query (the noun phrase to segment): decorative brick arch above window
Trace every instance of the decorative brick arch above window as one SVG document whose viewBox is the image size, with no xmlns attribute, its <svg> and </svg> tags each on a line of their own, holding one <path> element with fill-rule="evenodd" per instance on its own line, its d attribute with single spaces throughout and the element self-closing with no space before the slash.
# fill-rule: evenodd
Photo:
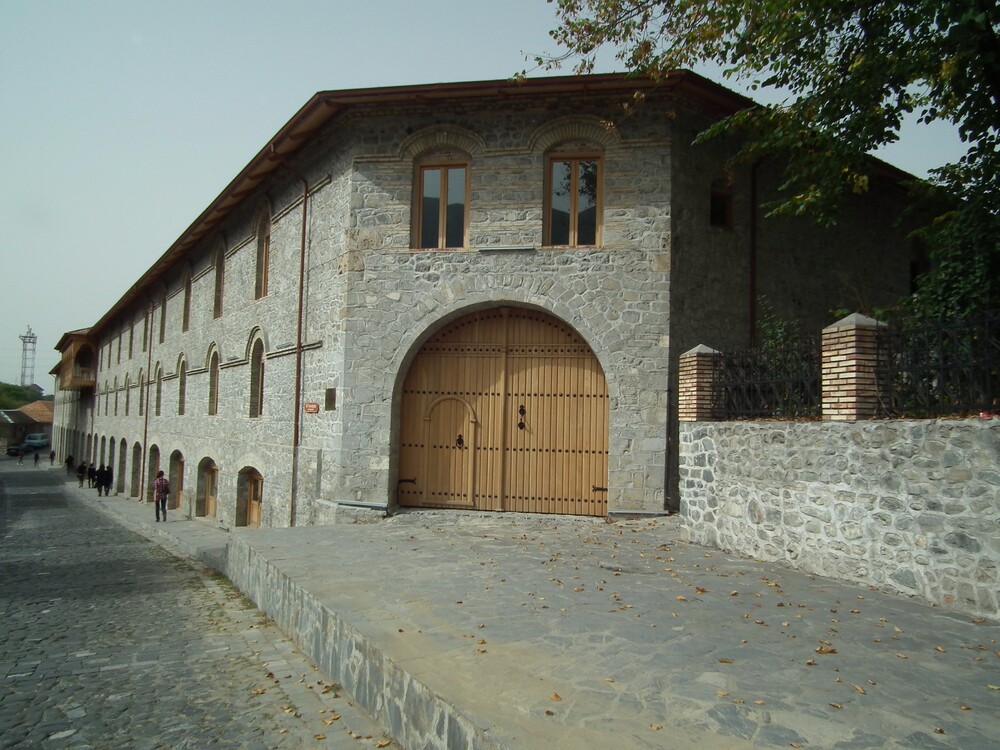
<svg viewBox="0 0 1000 750">
<path fill-rule="evenodd" d="M 473 158 L 481 157 L 486 149 L 485 143 L 479 135 L 471 131 L 454 126 L 446 125 L 440 125 L 422 129 L 404 139 L 400 146 L 400 158 L 407 161 L 413 161 L 428 153 L 457 150 Z"/>
<path fill-rule="evenodd" d="M 621 140 L 620 133 L 614 124 L 597 118 L 570 115 L 550 121 L 537 128 L 529 139 L 529 149 L 536 153 L 543 153 L 563 144 L 584 144 L 604 151 L 618 146 Z"/>
</svg>

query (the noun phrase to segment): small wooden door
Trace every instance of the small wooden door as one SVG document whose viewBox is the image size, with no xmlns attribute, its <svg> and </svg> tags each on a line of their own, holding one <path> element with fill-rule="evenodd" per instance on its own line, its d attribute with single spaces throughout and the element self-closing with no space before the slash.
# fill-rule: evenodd
<svg viewBox="0 0 1000 750">
<path fill-rule="evenodd" d="M 591 350 L 568 326 L 547 314 L 515 308 L 500 308 L 469 315 L 439 332 L 420 350 L 405 379 L 401 406 L 400 501 L 402 505 L 606 516 L 608 401 L 604 373 Z"/>
<path fill-rule="evenodd" d="M 216 514 L 216 503 L 218 488 L 218 468 L 213 465 L 205 469 L 203 481 L 204 483 L 204 489 L 203 506 L 201 515 L 213 518 Z"/>
<path fill-rule="evenodd" d="M 247 526 L 252 527 L 259 528 L 261 524 L 262 510 L 262 489 L 263 479 L 259 474 L 255 474 L 248 477 L 247 494 Z"/>
</svg>

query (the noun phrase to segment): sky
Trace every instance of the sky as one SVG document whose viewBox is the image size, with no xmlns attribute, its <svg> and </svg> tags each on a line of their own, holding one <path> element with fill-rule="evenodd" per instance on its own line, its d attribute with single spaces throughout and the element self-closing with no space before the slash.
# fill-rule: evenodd
<svg viewBox="0 0 1000 750">
<path fill-rule="evenodd" d="M 544 0 L 437 0 L 432 4 L 397 0 L 187 0 L 0 0 L 0 309 L 0 382 L 20 383 L 22 342 L 29 326 L 37 337 L 33 380 L 51 394 L 54 382 L 48 372 L 59 359 L 54 347 L 64 332 L 92 325 L 157 260 L 229 182 L 315 92 L 348 88 L 501 79 L 528 68 L 532 54 L 558 52 L 547 32 L 557 24 L 554 6 Z M 958 140 L 948 128 L 905 128 L 901 142 L 878 156 L 917 176 L 961 154 Z M 609 53 L 595 72 L 618 70 Z M 740 90 L 708 71 L 712 79 Z"/>
</svg>

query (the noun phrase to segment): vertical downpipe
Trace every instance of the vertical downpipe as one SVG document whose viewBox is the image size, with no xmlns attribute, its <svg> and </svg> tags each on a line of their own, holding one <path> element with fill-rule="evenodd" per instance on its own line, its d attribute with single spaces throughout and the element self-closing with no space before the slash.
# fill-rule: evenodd
<svg viewBox="0 0 1000 750">
<path fill-rule="evenodd" d="M 308 198 L 309 189 L 307 180 L 295 169 L 288 164 L 275 150 L 274 144 L 271 144 L 271 158 L 277 159 L 291 174 L 301 182 L 303 187 L 302 200 L 302 223 L 300 237 L 300 255 L 296 346 L 295 387 L 293 422 L 293 446 L 289 525 L 293 528 L 296 524 L 297 505 L 296 501 L 299 469 L 299 450 L 300 440 L 302 360 L 304 300 L 304 274 L 307 242 Z"/>
</svg>

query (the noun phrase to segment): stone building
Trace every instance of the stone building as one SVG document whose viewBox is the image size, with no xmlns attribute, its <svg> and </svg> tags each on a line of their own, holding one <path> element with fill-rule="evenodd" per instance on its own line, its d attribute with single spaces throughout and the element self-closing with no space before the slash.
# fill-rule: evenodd
<svg viewBox="0 0 1000 750">
<path fill-rule="evenodd" d="M 891 302 L 910 290 L 911 247 L 893 221 L 903 203 L 897 171 L 873 161 L 869 192 L 854 201 L 835 230 L 820 230 L 803 220 L 766 218 L 762 205 L 775 195 L 776 165 L 726 166 L 732 143 L 691 144 L 705 124 L 753 103 L 692 73 L 680 72 L 657 84 L 613 74 L 322 92 L 306 103 L 132 287 L 91 328 L 66 334 L 57 348 L 56 450 L 113 466 L 117 492 L 147 498 L 155 471 L 166 470 L 182 512 L 227 526 L 325 524 L 342 514 L 414 506 L 577 514 L 658 513 L 675 506 L 671 486 L 677 357 L 698 342 L 726 348 L 750 342 L 761 294 L 778 314 L 816 329 L 832 320 L 830 310 Z M 638 91 L 645 100 L 626 114 L 621 105 Z"/>
</svg>

